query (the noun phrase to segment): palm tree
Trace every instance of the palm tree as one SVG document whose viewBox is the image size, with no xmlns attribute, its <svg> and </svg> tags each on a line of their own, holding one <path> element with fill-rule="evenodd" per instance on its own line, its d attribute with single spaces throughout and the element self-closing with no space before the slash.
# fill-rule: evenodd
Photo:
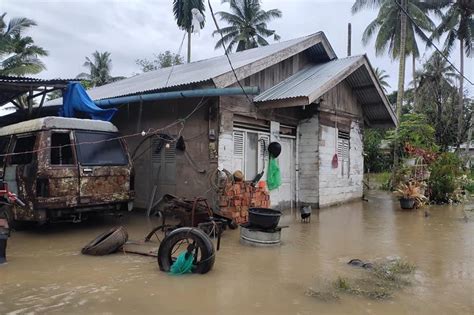
<svg viewBox="0 0 474 315">
<path fill-rule="evenodd" d="M 427 13 L 432 6 L 419 0 L 356 0 L 352 8 L 352 13 L 356 13 L 364 8 L 371 7 L 380 7 L 377 17 L 369 24 L 364 32 L 362 40 L 365 45 L 372 37 L 377 32 L 375 47 L 377 54 L 382 54 L 388 51 L 392 58 L 399 58 L 398 91 L 397 96 L 396 115 L 399 121 L 401 117 L 401 109 L 404 98 L 404 84 L 405 78 L 406 56 L 412 53 L 413 59 L 413 69 L 415 69 L 415 59 L 419 54 L 415 34 L 425 38 L 425 35 L 409 21 L 403 10 L 407 11 L 420 28 L 428 31 L 434 29 L 434 24 L 428 16 Z M 394 154 L 394 171 L 398 166 L 398 154 Z M 397 152 L 398 143 L 395 143 L 395 152 Z"/>
<path fill-rule="evenodd" d="M 231 13 L 227 12 L 217 12 L 221 19 L 229 25 L 220 29 L 221 40 L 220 38 L 215 45 L 215 49 L 220 48 L 223 44 L 227 45 L 226 52 L 231 52 L 236 45 L 236 51 L 240 51 L 261 46 L 265 46 L 269 44 L 266 38 L 273 36 L 273 40 L 279 40 L 280 36 L 276 34 L 275 30 L 268 29 L 267 23 L 275 18 L 281 18 L 282 14 L 279 9 L 272 9 L 267 11 L 261 10 L 260 0 L 223 0 L 223 2 L 229 2 Z M 218 31 L 214 31 L 213 36 L 220 33 Z"/>
<path fill-rule="evenodd" d="M 0 75 L 17 75 L 21 76 L 29 74 L 35 74 L 40 72 L 45 69 L 45 64 L 37 57 L 42 56 L 46 56 L 49 54 L 44 49 L 34 44 L 34 40 L 29 36 L 23 36 L 23 32 L 28 28 L 36 25 L 35 21 L 25 18 L 13 18 L 7 23 L 5 20 L 6 13 L 3 13 L 0 17 Z"/>
<path fill-rule="evenodd" d="M 424 65 L 422 70 L 417 72 L 417 77 L 419 84 L 419 89 L 418 93 L 419 101 L 415 111 L 425 114 L 432 123 L 435 130 L 436 143 L 440 144 L 443 150 L 447 150 L 449 146 L 456 144 L 457 138 L 457 125 L 460 115 L 456 115 L 456 105 L 459 97 L 455 86 L 455 82 L 458 77 L 453 68 L 439 53 L 435 52 Z"/>
<path fill-rule="evenodd" d="M 355 14 L 365 7 L 378 5 L 380 8 L 378 15 L 367 27 L 363 34 L 362 40 L 364 45 L 367 45 L 370 40 L 375 36 L 375 32 L 378 32 L 376 36 L 375 46 L 377 55 L 385 54 L 387 51 L 393 59 L 397 59 L 400 55 L 400 45 L 401 34 L 400 30 L 403 13 L 399 5 L 393 0 L 358 0 L 353 6 L 352 10 Z M 419 28 L 415 27 L 411 21 L 407 20 L 406 47 L 406 55 L 412 55 L 412 69 L 414 90 L 416 93 L 416 79 L 415 75 L 416 67 L 416 60 L 419 56 L 419 50 L 416 38 L 416 35 L 426 39 L 426 37 L 421 30 L 431 32 L 435 27 L 435 23 L 428 17 L 428 12 L 435 7 L 420 0 L 408 0 L 406 3 L 406 10 L 417 24 Z"/>
<path fill-rule="evenodd" d="M 83 66 L 89 68 L 89 73 L 82 73 L 75 77 L 82 80 L 87 80 L 91 82 L 93 87 L 102 85 L 120 80 L 125 77 L 112 77 L 110 73 L 112 65 L 112 60 L 110 59 L 111 53 L 106 51 L 102 53 L 96 50 L 92 55 L 92 60 L 88 57 L 85 58 L 86 60 Z"/>
<path fill-rule="evenodd" d="M 178 26 L 182 29 L 187 31 L 188 35 L 188 39 L 187 62 L 191 62 L 191 42 L 192 22 L 192 15 L 191 10 L 194 8 L 198 9 L 200 13 L 204 15 L 205 8 L 204 4 L 204 0 L 173 0 L 173 12 Z M 202 22 L 200 27 L 204 27 L 204 22 Z"/>
<path fill-rule="evenodd" d="M 390 84 L 386 81 L 389 77 L 389 76 L 386 72 L 386 71 L 377 67 L 375 70 L 375 74 L 379 82 L 382 87 L 383 91 L 387 94 L 387 89 L 390 88 Z"/>
<path fill-rule="evenodd" d="M 460 69 L 461 75 L 459 78 L 459 102 L 457 111 L 460 118 L 458 122 L 458 149 L 462 139 L 463 121 L 462 116 L 464 104 L 464 59 L 465 55 L 469 57 L 472 53 L 474 41 L 474 4 L 472 0 L 430 0 L 441 9 L 448 9 L 441 17 L 441 22 L 433 32 L 432 39 L 439 39 L 444 33 L 448 34 L 444 43 L 444 50 L 448 55 L 454 46 L 456 40 L 459 40 L 460 58 Z"/>
</svg>

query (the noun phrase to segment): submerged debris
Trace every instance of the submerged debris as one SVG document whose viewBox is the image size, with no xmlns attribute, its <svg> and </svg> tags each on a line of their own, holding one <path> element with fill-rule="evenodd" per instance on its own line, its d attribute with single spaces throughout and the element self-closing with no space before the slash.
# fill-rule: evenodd
<svg viewBox="0 0 474 315">
<path fill-rule="evenodd" d="M 406 286 L 410 285 L 411 281 L 409 276 L 415 271 L 416 267 L 409 263 L 400 259 L 389 259 L 382 262 L 366 263 L 358 259 L 353 259 L 348 264 L 355 266 L 364 268 L 365 272 L 359 273 L 357 277 L 347 277 L 339 276 L 323 288 L 318 290 L 311 288 L 307 290 L 306 295 L 317 298 L 323 301 L 329 301 L 338 300 L 341 294 L 347 294 L 365 297 L 372 299 L 387 299 L 392 297 L 394 292 L 401 289 Z M 370 269 L 363 266 L 370 263 Z"/>
</svg>

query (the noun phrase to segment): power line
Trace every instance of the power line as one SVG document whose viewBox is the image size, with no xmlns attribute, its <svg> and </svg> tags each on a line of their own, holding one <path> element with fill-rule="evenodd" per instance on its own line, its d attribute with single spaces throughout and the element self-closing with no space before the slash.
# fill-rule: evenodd
<svg viewBox="0 0 474 315">
<path fill-rule="evenodd" d="M 429 46 L 433 46 L 438 52 L 450 65 L 453 69 L 469 83 L 474 86 L 474 83 L 467 78 L 449 59 L 433 42 L 430 38 L 428 38 L 414 20 L 409 14 L 405 8 L 396 0 L 393 1 L 397 4 L 397 5 L 408 18 L 417 30 L 418 30 L 419 34 L 421 33 L 424 40 L 427 41 Z"/>
<path fill-rule="evenodd" d="M 95 141 L 88 141 L 77 143 L 72 143 L 64 145 L 43 147 L 39 149 L 27 151 L 19 152 L 15 152 L 0 154 L 0 158 L 4 158 L 9 156 L 13 156 L 25 154 L 32 154 L 37 153 L 43 151 L 54 149 L 59 149 L 67 147 L 76 147 L 82 145 L 92 144 L 96 144 L 114 141 L 139 136 L 144 136 L 143 131 L 139 132 L 121 136 L 114 137 L 107 139 Z M 207 102 L 204 102 L 204 96 L 200 101 L 190 113 L 183 118 L 177 120 L 173 122 L 162 128 L 155 129 L 150 127 L 145 133 L 146 136 L 154 135 L 160 138 L 159 132 L 166 130 L 178 124 L 183 124 L 178 134 L 181 134 L 184 128 L 184 123 L 202 107 Z M 172 139 L 175 141 L 178 139 Z"/>
<path fill-rule="evenodd" d="M 174 59 L 173 61 L 172 59 L 172 63 L 170 71 L 164 88 L 166 88 L 167 87 L 174 69 L 175 65 Z M 185 31 L 180 45 L 178 51 L 177 55 L 180 56 L 184 41 L 187 33 Z"/>
<path fill-rule="evenodd" d="M 246 92 L 239 80 L 228 53 L 225 45 L 223 36 L 216 19 L 215 16 L 210 0 L 208 0 L 208 6 L 209 6 L 212 17 L 217 30 L 221 37 L 221 43 L 223 48 L 229 64 L 238 84 L 242 90 L 248 101 L 252 106 L 254 104 L 253 103 L 249 96 Z"/>
</svg>

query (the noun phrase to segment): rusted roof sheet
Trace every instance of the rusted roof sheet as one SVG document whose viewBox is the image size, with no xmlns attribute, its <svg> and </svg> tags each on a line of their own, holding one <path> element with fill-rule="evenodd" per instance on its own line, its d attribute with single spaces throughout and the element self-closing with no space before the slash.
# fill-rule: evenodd
<svg viewBox="0 0 474 315">
<path fill-rule="evenodd" d="M 174 89 L 195 84 L 209 82 L 210 86 L 225 87 L 235 83 L 235 78 L 225 55 L 217 57 L 176 66 L 170 74 L 171 68 L 166 68 L 148 72 L 102 86 L 91 89 L 87 91 L 91 98 L 95 100 L 145 93 L 166 89 Z M 315 61 L 323 60 L 327 61 L 337 57 L 322 31 L 308 36 L 234 53 L 229 55 L 239 79 L 246 77 L 303 51 L 307 50 L 310 57 Z M 62 104 L 62 99 L 56 99 L 45 103 L 46 106 Z"/>
<path fill-rule="evenodd" d="M 53 88 L 65 88 L 68 82 L 75 80 L 65 79 L 42 79 L 27 77 L 5 76 L 0 76 L 0 105 L 3 105 L 9 102 L 13 99 L 21 95 L 33 91 L 35 95 L 40 91 L 44 91 L 44 87 Z"/>
<path fill-rule="evenodd" d="M 110 122 L 86 119 L 55 117 L 45 117 L 43 118 L 29 120 L 6 126 L 0 129 L 0 136 L 25 133 L 50 129 L 63 129 L 86 130 L 109 132 L 118 132 L 118 129 Z"/>
<path fill-rule="evenodd" d="M 375 124 L 390 125 L 396 126 L 396 119 L 391 105 L 382 90 L 380 84 L 376 78 L 366 56 L 356 56 L 338 59 L 323 63 L 310 66 L 302 70 L 285 80 L 265 91 L 254 98 L 254 102 L 263 104 L 274 101 L 297 98 L 302 98 L 306 100 L 304 105 L 308 105 L 316 101 L 325 93 L 339 83 L 344 80 L 348 82 L 361 105 L 367 118 Z"/>
</svg>

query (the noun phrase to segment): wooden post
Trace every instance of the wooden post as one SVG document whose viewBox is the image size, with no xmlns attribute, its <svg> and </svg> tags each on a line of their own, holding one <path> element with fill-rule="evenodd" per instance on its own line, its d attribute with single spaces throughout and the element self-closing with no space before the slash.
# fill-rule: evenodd
<svg viewBox="0 0 474 315">
<path fill-rule="evenodd" d="M 351 55 L 351 44 L 352 30 L 351 23 L 348 23 L 348 41 L 347 52 L 347 56 L 350 57 Z"/>
<path fill-rule="evenodd" d="M 30 89 L 29 93 L 27 97 L 28 111 L 28 118 L 30 118 L 32 117 L 33 107 L 33 91 L 31 86 Z"/>
<path fill-rule="evenodd" d="M 142 117 L 143 105 L 143 101 L 141 97 L 140 96 L 140 101 L 138 117 L 137 122 L 136 131 L 137 133 L 140 132 L 142 123 Z"/>
</svg>

